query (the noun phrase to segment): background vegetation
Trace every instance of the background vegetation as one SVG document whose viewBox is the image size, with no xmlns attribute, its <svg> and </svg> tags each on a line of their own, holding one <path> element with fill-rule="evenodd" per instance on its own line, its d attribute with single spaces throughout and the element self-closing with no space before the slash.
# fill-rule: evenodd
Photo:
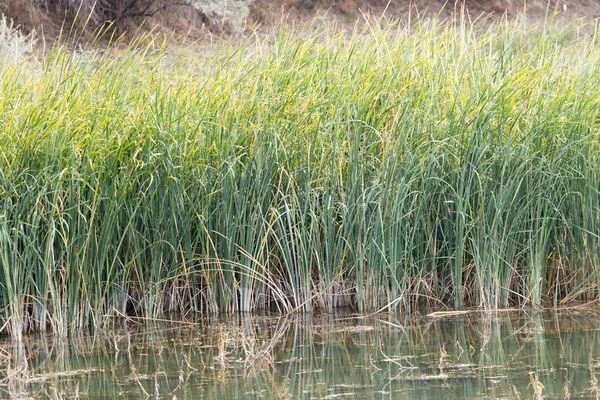
<svg viewBox="0 0 600 400">
<path fill-rule="evenodd" d="M 468 305 L 492 310 L 511 306 L 528 307 L 597 298 L 600 261 L 599 49 L 594 26 L 560 29 L 551 24 L 537 28 L 518 23 L 484 25 L 423 19 L 413 25 L 382 25 L 372 20 L 351 35 L 312 25 L 307 32 L 282 28 L 275 36 L 252 37 L 238 48 L 216 48 L 214 57 L 191 62 L 168 55 L 155 42 L 143 40 L 120 52 L 66 51 L 58 45 L 44 57 L 4 58 L 0 65 L 0 301 L 3 319 L 16 337 L 24 331 L 50 329 L 57 333 L 100 324 L 107 316 L 131 313 L 152 317 L 168 312 L 308 311 L 350 306 L 361 312 L 398 308 L 410 313 L 422 305 L 460 309 Z"/>
</svg>

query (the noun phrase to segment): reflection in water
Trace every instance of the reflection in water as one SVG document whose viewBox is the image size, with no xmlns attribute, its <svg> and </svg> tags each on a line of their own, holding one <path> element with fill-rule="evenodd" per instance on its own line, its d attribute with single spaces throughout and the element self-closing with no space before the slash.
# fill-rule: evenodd
<svg viewBox="0 0 600 400">
<path fill-rule="evenodd" d="M 410 396 L 411 400 L 436 398 L 596 398 L 598 394 L 597 374 L 600 370 L 600 314 L 589 311 L 571 311 L 556 313 L 505 313 L 492 317 L 477 313 L 434 319 L 426 317 L 400 321 L 393 315 L 385 314 L 364 318 L 325 315 L 280 318 L 239 316 L 226 319 L 205 319 L 196 323 L 152 325 L 120 324 L 111 332 L 89 337 L 62 339 L 32 336 L 19 346 L 6 341 L 0 351 L 1 375 L 0 396 L 83 398 L 141 397 L 189 399 L 206 398 L 403 398 Z"/>
</svg>

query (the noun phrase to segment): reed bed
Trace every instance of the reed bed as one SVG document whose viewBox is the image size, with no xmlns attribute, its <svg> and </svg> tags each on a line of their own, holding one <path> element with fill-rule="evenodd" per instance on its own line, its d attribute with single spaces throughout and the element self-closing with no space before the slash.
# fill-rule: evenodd
<svg viewBox="0 0 600 400">
<path fill-rule="evenodd" d="M 480 308 L 528 307 L 598 299 L 600 214 L 600 52 L 594 27 L 532 26 L 522 22 L 472 23 L 465 18 L 450 22 L 422 19 L 409 25 L 369 19 L 351 33 L 315 26 L 302 30 L 285 28 L 265 37 L 255 35 L 237 47 L 222 46 L 211 56 L 192 61 L 175 58 L 155 42 L 143 47 L 138 41 L 125 50 L 101 52 L 68 51 L 59 45 L 47 54 L 17 62 L 5 58 L 0 64 L 0 302 L 4 326 L 18 338 L 23 332 L 48 330 L 63 335 L 74 329 L 99 326 L 108 316 L 126 314 L 157 318 L 170 311 L 184 314 L 268 310 L 281 312 L 323 310 L 351 306 L 361 313 L 397 308 L 410 313 L 419 307 Z"/>
</svg>

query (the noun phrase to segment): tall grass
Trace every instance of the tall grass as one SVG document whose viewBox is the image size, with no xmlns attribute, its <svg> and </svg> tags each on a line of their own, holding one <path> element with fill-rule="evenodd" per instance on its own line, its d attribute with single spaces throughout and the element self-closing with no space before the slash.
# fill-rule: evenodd
<svg viewBox="0 0 600 400">
<path fill-rule="evenodd" d="M 350 305 L 362 313 L 395 307 L 410 312 L 421 306 L 534 307 L 547 303 L 597 299 L 599 293 L 600 177 L 600 51 L 595 33 L 580 35 L 580 28 L 534 27 L 522 23 L 475 24 L 423 20 L 409 27 L 370 20 L 351 34 L 312 27 L 310 36 L 288 28 L 266 38 L 253 37 L 239 47 L 217 50 L 215 57 L 190 62 L 168 57 L 156 44 L 97 54 L 69 52 L 58 46 L 45 56 L 18 63 L 5 60 L 0 66 L 0 299 L 3 319 L 17 336 L 23 331 L 51 329 L 55 333 L 101 324 L 106 316 L 135 313 L 153 318 L 167 312 L 201 312 L 327 310 Z"/>
</svg>

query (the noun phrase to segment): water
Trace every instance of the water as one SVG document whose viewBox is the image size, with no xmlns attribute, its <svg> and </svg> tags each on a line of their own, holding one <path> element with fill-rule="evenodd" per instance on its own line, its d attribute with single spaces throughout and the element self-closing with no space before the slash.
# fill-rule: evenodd
<svg viewBox="0 0 600 400">
<path fill-rule="evenodd" d="M 419 399 L 528 398 L 596 398 L 599 392 L 597 379 L 600 374 L 600 311 L 575 309 L 561 312 L 536 312 L 502 313 L 492 317 L 477 313 L 439 318 L 422 317 L 406 320 L 387 314 L 363 318 L 349 316 L 243 317 L 201 320 L 194 324 L 147 323 L 139 324 L 121 321 L 110 331 L 90 337 L 74 337 L 67 340 L 48 337 L 28 337 L 22 347 L 5 341 L 0 348 L 0 397 L 43 398 L 138 398 L 193 399 L 206 398 L 329 399 L 402 398 Z"/>
</svg>

